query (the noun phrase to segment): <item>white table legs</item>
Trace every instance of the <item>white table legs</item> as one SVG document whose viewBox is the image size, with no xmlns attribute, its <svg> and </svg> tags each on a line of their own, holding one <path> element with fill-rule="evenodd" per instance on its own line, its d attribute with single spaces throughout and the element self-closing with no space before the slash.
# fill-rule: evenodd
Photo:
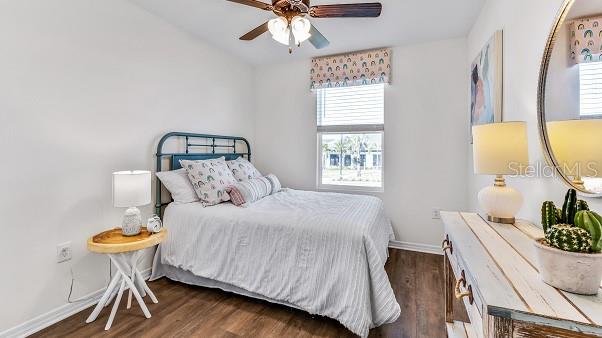
<svg viewBox="0 0 602 338">
<path fill-rule="evenodd" d="M 107 289 L 96 306 L 93 311 L 87 319 L 85 323 L 90 323 L 96 319 L 103 308 L 109 305 L 115 296 L 116 298 L 106 325 L 104 330 L 108 330 L 111 326 L 123 294 L 126 288 L 129 289 L 128 296 L 127 308 L 131 308 L 131 298 L 133 294 L 140 306 L 146 318 L 150 318 L 151 315 L 142 298 L 148 294 L 153 303 L 158 303 L 157 299 L 145 282 L 141 274 L 137 268 L 137 264 L 140 257 L 140 251 L 115 254 L 109 254 L 111 261 L 118 271 L 112 279 Z M 120 284 L 118 289 L 115 288 Z"/>
</svg>

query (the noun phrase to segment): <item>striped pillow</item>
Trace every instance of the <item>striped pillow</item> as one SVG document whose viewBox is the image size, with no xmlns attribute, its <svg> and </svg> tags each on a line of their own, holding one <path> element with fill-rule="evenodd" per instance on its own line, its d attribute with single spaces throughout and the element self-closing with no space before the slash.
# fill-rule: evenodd
<svg viewBox="0 0 602 338">
<path fill-rule="evenodd" d="M 277 192 L 281 191 L 281 185 L 277 177 L 272 174 L 263 177 L 252 179 L 242 182 L 238 182 L 229 186 L 227 190 L 231 200 L 236 206 L 245 206 Z"/>
</svg>

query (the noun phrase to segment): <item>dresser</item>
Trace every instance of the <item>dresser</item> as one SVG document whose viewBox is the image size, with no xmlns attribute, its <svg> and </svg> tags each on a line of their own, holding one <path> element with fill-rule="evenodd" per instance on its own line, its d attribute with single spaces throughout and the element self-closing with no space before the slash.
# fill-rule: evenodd
<svg viewBox="0 0 602 338">
<path fill-rule="evenodd" d="M 446 326 L 449 337 L 602 337 L 602 291 L 596 296 L 585 296 L 568 293 L 545 284 L 539 278 L 533 243 L 534 239 L 543 237 L 543 230 L 527 222 L 519 221 L 513 225 L 500 224 L 488 222 L 476 213 L 442 212 L 441 216 L 444 224 L 445 236 L 442 246 L 445 253 L 445 294 Z M 461 299 L 470 319 L 470 323 L 454 321 L 454 298 Z"/>
</svg>

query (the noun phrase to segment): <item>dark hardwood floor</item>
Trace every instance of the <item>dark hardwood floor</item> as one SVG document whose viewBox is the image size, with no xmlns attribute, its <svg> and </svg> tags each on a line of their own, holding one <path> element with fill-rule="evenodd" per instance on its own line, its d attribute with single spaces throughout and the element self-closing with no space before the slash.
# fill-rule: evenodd
<svg viewBox="0 0 602 338">
<path fill-rule="evenodd" d="M 217 290 L 186 285 L 163 279 L 148 284 L 159 299 L 159 303 L 147 305 L 153 317 L 147 320 L 134 301 L 131 310 L 125 309 L 124 296 L 110 331 L 103 331 L 111 308 L 105 308 L 95 322 L 85 325 L 85 320 L 92 309 L 85 310 L 38 333 L 32 337 L 356 337 L 335 320 L 311 315 L 302 311 Z M 397 299 L 401 307 L 401 316 L 396 322 L 371 330 L 370 337 L 419 337 L 432 338 L 445 337 L 444 310 L 443 256 L 391 249 L 386 269 Z M 466 320 L 464 314 L 460 320 Z"/>
</svg>

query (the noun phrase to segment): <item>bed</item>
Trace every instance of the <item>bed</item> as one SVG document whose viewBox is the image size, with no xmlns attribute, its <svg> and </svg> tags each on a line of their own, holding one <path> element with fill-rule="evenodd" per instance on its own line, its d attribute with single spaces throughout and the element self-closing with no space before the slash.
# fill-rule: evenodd
<svg viewBox="0 0 602 338">
<path fill-rule="evenodd" d="M 374 197 L 285 189 L 243 208 L 226 203 L 204 208 L 200 203 L 179 204 L 162 202 L 160 182 L 157 182 L 157 211 L 162 214 L 164 224 L 169 230 L 168 239 L 159 246 L 153 261 L 152 280 L 164 277 L 184 283 L 219 289 L 301 309 L 310 313 L 335 319 L 357 335 L 366 337 L 370 328 L 395 321 L 399 316 L 400 310 L 384 268 L 388 255 L 387 246 L 393 234 L 390 222 L 384 214 L 382 201 Z M 157 153 L 157 171 L 162 171 L 167 157 L 170 170 L 178 169 L 180 159 L 208 159 L 224 156 L 230 160 L 242 155 L 250 160 L 250 145 L 243 138 L 181 133 L 169 133 L 160 141 Z M 163 152 L 163 143 L 170 138 L 185 138 L 185 152 Z M 205 139 L 197 144 L 191 139 Z"/>
</svg>

